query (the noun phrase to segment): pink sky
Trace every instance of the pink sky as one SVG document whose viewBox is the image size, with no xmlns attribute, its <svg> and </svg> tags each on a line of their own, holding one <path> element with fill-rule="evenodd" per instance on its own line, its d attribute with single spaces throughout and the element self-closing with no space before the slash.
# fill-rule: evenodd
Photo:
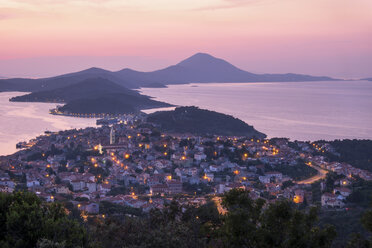
<svg viewBox="0 0 372 248">
<path fill-rule="evenodd" d="M 372 0 L 366 0 L 126 0 L 0 0 L 0 76 L 47 76 L 84 69 L 93 66 L 116 70 L 126 67 L 143 70 L 157 69 L 177 62 L 197 52 L 206 52 L 225 59 L 243 69 L 258 73 L 280 73 L 291 72 L 354 78 L 372 76 Z"/>
</svg>

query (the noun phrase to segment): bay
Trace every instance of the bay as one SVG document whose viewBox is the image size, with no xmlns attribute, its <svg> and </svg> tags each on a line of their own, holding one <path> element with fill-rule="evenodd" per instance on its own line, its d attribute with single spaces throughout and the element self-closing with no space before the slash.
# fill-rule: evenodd
<svg viewBox="0 0 372 248">
<path fill-rule="evenodd" d="M 37 136 L 42 134 L 46 131 L 57 131 L 75 128 L 84 128 L 90 126 L 95 126 L 96 119 L 76 118 L 72 117 L 49 115 L 49 109 L 53 108 L 57 105 L 52 103 L 9 102 L 9 98 L 26 94 L 23 92 L 2 92 L 0 95 L 0 155 L 8 155 L 13 153 L 17 150 L 16 145 L 18 142 L 27 141 Z"/>
<path fill-rule="evenodd" d="M 293 140 L 308 140 L 312 141 L 323 139 L 327 140 L 342 139 L 372 139 L 372 82 L 366 81 L 326 81 L 322 82 L 291 82 L 257 83 L 221 83 L 199 84 L 170 85 L 166 88 L 144 88 L 140 90 L 143 94 L 151 96 L 156 100 L 163 101 L 176 105 L 189 106 L 194 106 L 232 115 L 252 125 L 258 130 L 267 134 L 269 138 L 276 137 L 287 137 Z"/>
</svg>

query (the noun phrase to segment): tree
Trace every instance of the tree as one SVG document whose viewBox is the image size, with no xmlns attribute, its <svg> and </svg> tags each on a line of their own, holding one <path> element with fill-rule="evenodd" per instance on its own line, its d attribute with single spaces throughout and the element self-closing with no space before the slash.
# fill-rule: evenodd
<svg viewBox="0 0 372 248">
<path fill-rule="evenodd" d="M 61 205 L 56 203 L 48 204 L 40 200 L 35 194 L 27 192 L 19 192 L 12 194 L 6 194 L 0 193 L 0 224 L 0 247 L 16 247 L 32 248 L 37 246 L 42 247 L 62 247 L 57 245 L 64 245 L 65 248 L 87 246 L 88 243 L 87 232 L 77 221 L 72 219 L 67 216 L 65 210 Z M 44 238 L 53 242 L 54 246 L 47 246 L 47 241 L 42 241 Z"/>
<path fill-rule="evenodd" d="M 233 247 L 276 247 L 280 248 L 301 247 L 330 247 L 336 234 L 333 228 L 328 226 L 322 229 L 317 226 L 317 208 L 311 208 L 308 213 L 300 211 L 293 207 L 289 201 L 279 201 L 273 204 L 268 205 L 266 209 L 263 208 L 265 204 L 264 200 L 260 199 L 255 201 L 249 198 L 248 191 L 240 189 L 234 189 L 224 195 L 222 204 L 228 211 L 225 218 L 222 233 L 226 246 Z"/>
<path fill-rule="evenodd" d="M 38 241 L 36 247 L 39 248 L 65 248 L 65 244 L 64 242 L 60 243 L 51 241 L 51 240 L 46 239 L 42 239 Z"/>
<path fill-rule="evenodd" d="M 105 162 L 106 167 L 112 167 L 113 163 L 111 160 L 107 159 Z"/>
<path fill-rule="evenodd" d="M 370 242 L 362 237 L 360 234 L 354 234 L 356 233 L 352 234 L 351 239 L 347 242 L 346 247 L 347 248 L 367 248 L 371 247 L 370 244 Z"/>
<path fill-rule="evenodd" d="M 119 186 L 115 187 L 112 187 L 110 191 L 106 194 L 109 195 L 115 196 L 119 194 L 123 194 L 124 195 L 128 193 L 127 188 L 124 186 Z"/>
<path fill-rule="evenodd" d="M 258 244 L 256 234 L 258 229 L 259 218 L 265 201 L 261 200 L 253 201 L 249 196 L 249 192 L 244 190 L 238 189 L 233 189 L 224 195 L 222 202 L 222 204 L 228 211 L 224 220 L 224 224 L 221 231 L 226 245 L 230 244 L 232 248 L 233 247 L 257 247 Z"/>
<path fill-rule="evenodd" d="M 288 187 L 294 186 L 295 185 L 292 180 L 287 180 L 289 181 L 284 181 L 282 184 L 282 188 L 284 189 Z"/>
</svg>

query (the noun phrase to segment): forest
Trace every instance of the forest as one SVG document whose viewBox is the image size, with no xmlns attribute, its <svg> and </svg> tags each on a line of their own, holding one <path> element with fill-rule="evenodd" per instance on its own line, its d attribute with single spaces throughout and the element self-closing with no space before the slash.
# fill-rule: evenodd
<svg viewBox="0 0 372 248">
<path fill-rule="evenodd" d="M 122 208 L 116 208 L 109 204 L 100 205 L 100 215 L 87 216 L 71 205 L 64 205 L 60 203 L 48 203 L 41 200 L 34 194 L 29 192 L 18 192 L 11 194 L 0 193 L 0 246 L 5 248 L 10 247 L 66 248 L 79 247 L 137 247 L 222 247 L 331 247 L 337 234 L 335 228 L 328 224 L 320 225 L 318 218 L 318 209 L 314 207 L 306 210 L 300 210 L 290 202 L 284 200 L 273 203 L 269 203 L 262 199 L 252 200 L 249 196 L 249 192 L 241 189 L 234 189 L 222 195 L 222 205 L 227 212 L 223 215 L 218 212 L 215 202 L 211 201 L 201 206 L 181 206 L 175 201 L 170 202 L 163 210 L 153 210 L 148 213 L 138 213 Z M 343 247 L 370 247 L 371 242 L 355 234 Z M 372 210 L 367 210 L 362 217 L 362 223 L 368 232 L 372 232 Z"/>
</svg>

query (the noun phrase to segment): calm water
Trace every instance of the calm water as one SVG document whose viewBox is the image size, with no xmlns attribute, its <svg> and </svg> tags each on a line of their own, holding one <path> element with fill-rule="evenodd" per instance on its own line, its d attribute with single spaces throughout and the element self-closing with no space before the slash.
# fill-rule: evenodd
<svg viewBox="0 0 372 248">
<path fill-rule="evenodd" d="M 144 94 L 152 96 L 159 100 L 178 105 L 192 105 L 232 115 L 243 120 L 271 137 L 288 137 L 294 140 L 342 139 L 347 138 L 372 139 L 372 82 L 362 81 L 346 82 L 264 83 L 253 83 L 239 84 L 235 83 L 215 84 L 172 85 L 167 88 L 145 88 L 141 90 Z M 43 103 L 17 103 L 8 101 L 11 97 L 24 94 L 25 93 L 6 92 L 0 94 L 0 155 L 7 155 L 16 151 L 15 144 L 20 141 L 26 141 L 39 135 L 46 131 L 55 131 L 73 128 L 82 128 L 95 125 L 95 119 L 76 118 L 48 115 L 48 109 L 55 107 L 55 104 Z"/>
<path fill-rule="evenodd" d="M 158 100 L 178 105 L 192 105 L 232 115 L 243 120 L 257 129 L 265 133 L 270 137 L 288 137 L 292 140 L 315 140 L 324 139 L 328 140 L 348 138 L 372 139 L 372 82 L 362 81 L 307 82 L 253 83 L 200 84 L 182 85 L 172 85 L 167 88 L 141 88 L 142 93 L 154 97 Z"/>
<path fill-rule="evenodd" d="M 89 126 L 95 126 L 95 119 L 90 119 L 77 118 L 48 115 L 49 109 L 54 108 L 57 104 L 43 103 L 27 103 L 9 102 L 9 98 L 16 96 L 25 94 L 26 93 L 12 92 L 6 92 L 4 93 L 0 93 L 0 155 L 7 155 L 16 151 L 15 144 L 21 141 L 26 141 L 44 133 L 44 131 L 56 131 L 74 128 L 83 128 Z"/>
</svg>

